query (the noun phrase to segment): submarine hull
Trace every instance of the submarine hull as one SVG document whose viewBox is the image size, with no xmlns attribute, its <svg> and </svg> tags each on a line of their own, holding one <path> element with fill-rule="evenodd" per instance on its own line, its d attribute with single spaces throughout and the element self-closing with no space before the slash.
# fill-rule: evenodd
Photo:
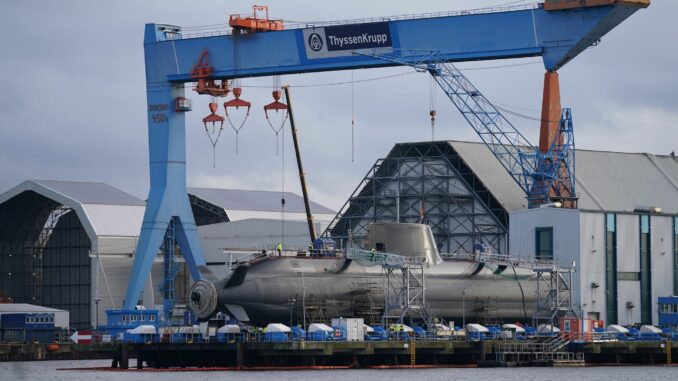
<svg viewBox="0 0 678 381">
<path fill-rule="evenodd" d="M 189 306 L 200 319 L 207 319 L 221 311 L 242 320 L 260 324 L 289 321 L 291 309 L 299 317 L 304 307 L 310 319 L 313 311 L 328 318 L 336 316 L 351 317 L 361 315 L 367 302 L 377 311 L 384 307 L 384 291 L 387 277 L 381 266 L 366 266 L 349 259 L 328 257 L 268 257 L 258 262 L 236 268 L 229 278 L 218 282 L 204 280 L 195 283 L 189 293 Z M 532 316 L 536 295 L 536 277 L 530 269 L 507 266 L 503 268 L 471 261 L 444 261 L 436 265 L 424 268 L 426 303 L 433 316 L 460 322 L 463 316 L 468 321 L 487 319 L 510 321 L 525 321 Z"/>
</svg>

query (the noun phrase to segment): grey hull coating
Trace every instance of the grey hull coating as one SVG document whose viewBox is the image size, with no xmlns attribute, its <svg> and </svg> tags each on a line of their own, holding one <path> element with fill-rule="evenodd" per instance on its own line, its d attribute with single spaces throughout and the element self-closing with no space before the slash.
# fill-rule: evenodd
<svg viewBox="0 0 678 381">
<path fill-rule="evenodd" d="M 370 288 L 382 291 L 387 277 L 380 266 L 364 266 L 356 262 L 341 258 L 279 257 L 270 257 L 262 261 L 236 269 L 230 279 L 213 282 L 217 295 L 207 292 L 200 297 L 192 296 L 193 302 L 188 304 L 203 320 L 221 310 L 234 315 L 226 306 L 242 306 L 252 323 L 289 322 L 290 299 L 296 300 L 295 310 L 301 309 L 303 303 L 308 307 L 321 303 L 325 304 L 327 317 L 340 316 L 348 317 L 354 315 L 353 302 L 360 291 Z M 446 261 L 425 269 L 427 304 L 435 316 L 460 322 L 462 315 L 469 321 L 478 321 L 483 313 L 481 306 L 486 305 L 486 317 L 510 321 L 517 320 L 524 321 L 532 316 L 536 294 L 536 278 L 530 269 L 508 267 L 500 272 L 495 266 L 463 261 Z M 371 296 L 374 306 L 383 307 L 383 292 L 376 292 Z M 209 306 L 198 312 L 200 304 Z"/>
</svg>

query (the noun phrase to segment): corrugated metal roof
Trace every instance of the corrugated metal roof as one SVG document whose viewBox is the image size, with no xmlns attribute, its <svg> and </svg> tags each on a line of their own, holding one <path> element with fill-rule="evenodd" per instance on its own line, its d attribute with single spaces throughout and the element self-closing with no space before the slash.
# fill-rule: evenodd
<svg viewBox="0 0 678 381">
<path fill-rule="evenodd" d="M 105 205 L 87 204 L 83 206 L 88 217 L 95 229 L 97 235 L 114 236 L 138 236 L 140 231 L 145 209 L 146 207 L 121 205 Z"/>
<path fill-rule="evenodd" d="M 623 212 L 631 212 L 638 206 L 650 206 L 662 208 L 663 212 L 673 214 L 678 213 L 678 158 L 667 155 L 656 155 L 644 153 L 629 153 L 583 150 L 576 150 L 576 183 L 580 209 L 585 210 Z M 484 143 L 449 141 L 452 146 L 491 192 L 510 211 L 526 209 L 526 199 L 520 188 L 501 165 Z"/>
<path fill-rule="evenodd" d="M 273 191 L 249 190 L 221 189 L 201 188 L 188 188 L 188 193 L 215 205 L 219 206 L 227 211 L 231 210 L 262 211 L 279 212 L 281 209 L 281 193 Z M 305 213 L 304 201 L 302 197 L 296 194 L 289 192 L 285 192 L 285 211 L 290 212 Z M 335 212 L 317 203 L 311 202 L 311 209 L 313 213 L 328 214 L 334 214 Z"/>
<path fill-rule="evenodd" d="M 101 183 L 45 180 L 28 180 L 5 192 L 0 195 L 0 204 L 23 194 L 35 195 L 31 198 L 37 202 L 42 199 L 54 200 L 52 204 L 45 206 L 51 209 L 61 205 L 73 209 L 92 243 L 93 251 L 103 253 L 127 254 L 132 252 L 136 243 L 141 227 L 145 206 L 145 202 L 137 198 L 109 185 Z"/>
<path fill-rule="evenodd" d="M 103 183 L 66 181 L 44 180 L 31 180 L 82 204 L 128 205 L 133 206 L 146 206 L 144 201 L 107 184 Z"/>
<path fill-rule="evenodd" d="M 472 169 L 474 173 L 487 188 L 503 206 L 508 211 L 513 211 L 527 208 L 527 201 L 522 190 L 487 147 L 481 143 L 451 141 L 449 142 L 465 163 Z"/>
<path fill-rule="evenodd" d="M 29 304 L 19 303 L 0 303 L 0 313 L 30 313 L 53 312 L 68 312 L 64 310 Z"/>
</svg>

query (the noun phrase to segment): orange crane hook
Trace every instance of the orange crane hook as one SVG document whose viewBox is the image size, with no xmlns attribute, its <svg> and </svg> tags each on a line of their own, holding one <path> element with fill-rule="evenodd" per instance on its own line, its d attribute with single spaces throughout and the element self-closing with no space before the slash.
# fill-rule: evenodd
<svg viewBox="0 0 678 381">
<path fill-rule="evenodd" d="M 209 102 L 209 108 L 211 113 L 207 116 L 203 118 L 204 127 L 209 140 L 213 147 L 213 167 L 215 167 L 215 153 L 217 141 L 218 141 L 222 131 L 225 118 L 217 114 L 216 113 L 218 109 L 218 103 L 214 102 Z M 217 132 L 216 128 L 216 123 L 218 122 L 221 124 Z M 208 127 L 208 123 L 212 124 L 211 132 Z"/>
<path fill-rule="evenodd" d="M 283 128 L 289 116 L 288 105 L 284 103 L 280 102 L 281 94 L 280 90 L 272 90 L 272 94 L 274 101 L 264 106 L 264 110 L 267 122 L 276 135 L 276 157 L 278 154 L 279 149 L 278 146 L 278 134 Z M 269 111 L 281 112 L 279 111 L 283 110 L 284 114 L 282 121 L 279 126 L 274 126 L 269 116 Z"/>
<path fill-rule="evenodd" d="M 240 99 L 242 92 L 242 87 L 233 87 L 232 91 L 235 98 L 229 101 L 223 103 L 225 111 L 226 118 L 228 122 L 236 134 L 236 155 L 239 151 L 238 142 L 238 138 L 239 132 L 243 127 L 250 114 L 251 103 L 244 100 Z M 236 127 L 231 118 L 228 112 L 229 107 L 235 108 L 237 110 L 241 107 L 245 107 L 247 108 L 245 117 L 243 118 L 241 123 Z"/>
</svg>

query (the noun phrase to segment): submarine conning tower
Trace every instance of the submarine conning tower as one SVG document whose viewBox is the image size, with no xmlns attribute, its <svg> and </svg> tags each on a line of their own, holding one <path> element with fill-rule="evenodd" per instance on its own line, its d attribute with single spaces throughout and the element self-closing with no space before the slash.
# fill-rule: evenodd
<svg viewBox="0 0 678 381">
<path fill-rule="evenodd" d="M 443 261 L 439 254 L 432 231 L 429 226 L 425 224 L 409 223 L 373 223 L 368 226 L 368 239 L 369 249 L 373 249 L 379 252 L 385 252 L 400 255 L 405 257 L 424 258 L 426 263 L 431 266 L 437 265 Z"/>
</svg>

